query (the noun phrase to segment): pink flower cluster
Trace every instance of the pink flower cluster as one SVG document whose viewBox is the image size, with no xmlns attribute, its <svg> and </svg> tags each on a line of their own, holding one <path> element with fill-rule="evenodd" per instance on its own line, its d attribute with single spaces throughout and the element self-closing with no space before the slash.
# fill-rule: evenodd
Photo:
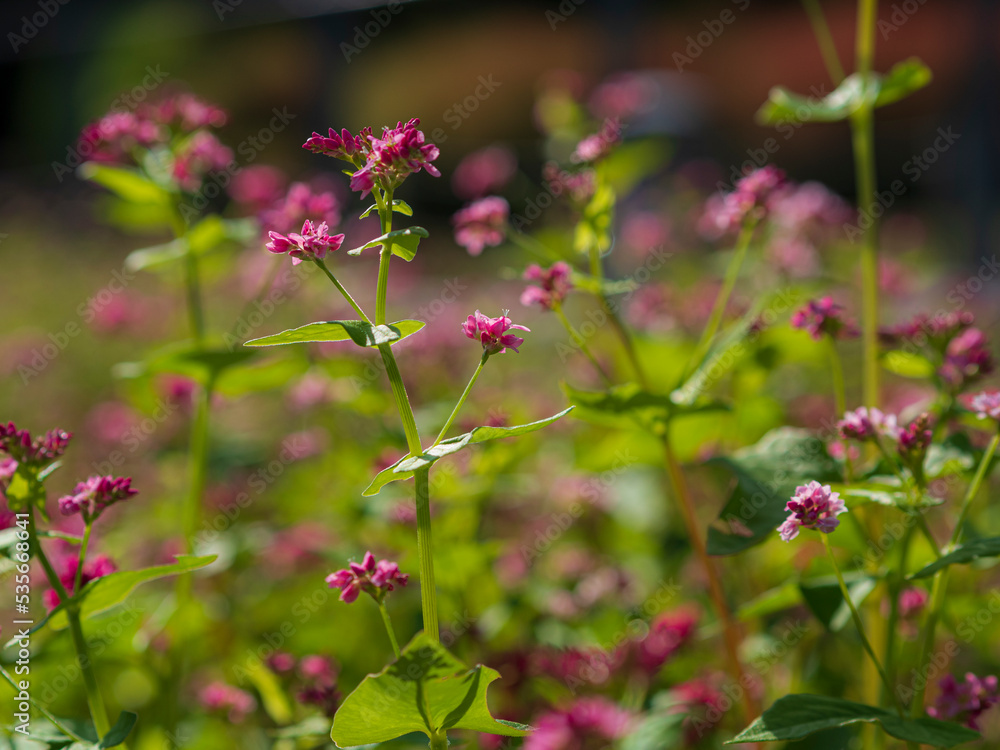
<svg viewBox="0 0 1000 750">
<path fill-rule="evenodd" d="M 81 590 L 90 582 L 116 572 L 117 568 L 109 557 L 102 555 L 98 555 L 85 562 L 80 578 L 80 586 Z M 64 559 L 58 578 L 71 597 L 77 592 L 75 586 L 79 560 L 76 555 L 67 555 Z M 51 611 L 57 607 L 61 600 L 56 590 L 49 589 L 44 592 L 43 599 L 46 608 Z"/>
<path fill-rule="evenodd" d="M 502 146 L 490 146 L 469 154 L 458 164 L 452 175 L 452 188 L 457 196 L 465 200 L 475 200 L 486 196 L 503 188 L 514 175 L 517 165 L 516 157 L 510 149 Z"/>
<path fill-rule="evenodd" d="M 825 334 L 835 339 L 855 337 L 860 334 L 855 324 L 845 319 L 843 315 L 844 307 L 833 302 L 832 298 L 828 296 L 817 300 L 810 300 L 805 307 L 795 312 L 791 319 L 791 325 L 795 328 L 808 331 L 814 340 L 821 340 Z"/>
<path fill-rule="evenodd" d="M 345 129 L 339 135 L 332 127 L 326 137 L 316 132 L 303 144 L 303 148 L 346 161 L 358 168 L 351 176 L 350 189 L 360 192 L 364 198 L 376 185 L 384 190 L 393 190 L 409 175 L 423 170 L 434 176 L 440 176 L 440 172 L 432 163 L 440 154 L 438 147 L 426 142 L 423 132 L 417 129 L 420 119 L 414 118 L 405 123 L 400 121 L 395 128 L 384 128 L 381 137 L 376 137 L 370 127 L 362 130 L 358 136 L 354 136 Z"/>
<path fill-rule="evenodd" d="M 257 703 L 253 695 L 236 687 L 223 682 L 216 681 L 205 686 L 198 692 L 198 700 L 204 710 L 210 712 L 224 712 L 228 720 L 233 724 L 241 723 L 256 709 Z"/>
<path fill-rule="evenodd" d="M 311 217 L 330 226 L 336 226 L 341 218 L 339 203 L 332 192 L 320 190 L 317 186 L 302 182 L 295 182 L 289 188 L 286 195 L 273 203 L 259 214 L 261 223 L 266 231 L 287 232 Z"/>
<path fill-rule="evenodd" d="M 593 163 L 607 156 L 621 140 L 622 126 L 618 118 L 608 118 L 602 125 L 598 132 L 588 136 L 579 142 L 570 160 L 577 163 Z"/>
<path fill-rule="evenodd" d="M 72 434 L 60 429 L 50 430 L 42 436 L 32 439 L 29 430 L 18 430 L 14 422 L 9 422 L 5 425 L 0 422 L 0 450 L 21 464 L 35 468 L 41 468 L 63 455 L 65 451 Z"/>
<path fill-rule="evenodd" d="M 535 731 L 524 740 L 523 750 L 576 750 L 587 747 L 607 747 L 628 734 L 635 724 L 635 716 L 604 697 L 593 696 L 578 699 L 569 707 L 544 713 L 534 723 Z"/>
<path fill-rule="evenodd" d="M 752 216 L 758 220 L 767 215 L 768 200 L 784 184 L 785 176 L 783 171 L 770 164 L 751 172 L 736 182 L 734 190 L 723 195 L 715 194 L 706 203 L 699 225 L 701 233 L 711 239 L 717 239 L 740 228 Z"/>
<path fill-rule="evenodd" d="M 930 427 L 930 415 L 924 412 L 905 427 L 899 428 L 896 434 L 897 450 L 911 468 L 922 465 L 926 453 L 932 441 L 932 431 Z"/>
<path fill-rule="evenodd" d="M 790 515 L 778 528 L 781 538 L 787 542 L 797 537 L 801 528 L 812 528 L 828 534 L 835 530 L 839 524 L 838 515 L 848 511 L 838 492 L 832 492 L 829 485 L 821 485 L 813 480 L 809 484 L 797 487 L 796 492 L 785 506 Z"/>
<path fill-rule="evenodd" d="M 138 491 L 131 487 L 131 477 L 93 476 L 77 484 L 72 495 L 64 496 L 58 500 L 60 512 L 67 516 L 80 513 L 88 524 L 93 521 L 109 506 L 138 494 Z"/>
<path fill-rule="evenodd" d="M 977 720 L 980 715 L 992 706 L 1000 702 L 1000 694 L 997 676 L 979 677 L 970 672 L 965 675 L 964 681 L 960 683 L 950 674 L 945 676 L 939 683 L 940 692 L 935 705 L 927 708 L 927 713 L 933 717 L 945 720 L 961 718 L 969 728 L 978 729 Z"/>
<path fill-rule="evenodd" d="M 584 169 L 574 172 L 563 171 L 556 162 L 552 161 L 543 165 L 542 176 L 548 190 L 553 196 L 559 196 L 565 193 L 574 201 L 581 203 L 589 199 L 594 193 L 596 189 L 596 175 L 592 169 Z"/>
<path fill-rule="evenodd" d="M 527 306 L 538 305 L 545 309 L 553 309 L 559 306 L 567 294 L 573 287 L 571 280 L 571 267 L 566 263 L 560 260 L 547 269 L 542 269 L 538 264 L 531 264 L 525 271 L 523 276 L 525 280 L 538 282 L 538 286 L 530 286 L 525 289 L 520 298 L 521 304 Z"/>
<path fill-rule="evenodd" d="M 993 371 L 992 357 L 988 349 L 985 334 L 978 328 L 970 327 L 960 333 L 949 342 L 945 350 L 945 359 L 938 372 L 942 379 L 955 389 L 960 389 Z"/>
<path fill-rule="evenodd" d="M 363 591 L 380 602 L 388 591 L 394 590 L 395 586 L 405 586 L 409 579 L 408 574 L 401 573 L 397 564 L 386 560 L 377 561 L 369 550 L 365 554 L 362 563 L 351 562 L 348 568 L 337 571 L 327 576 L 326 581 L 330 588 L 341 589 L 340 600 L 346 603 L 353 603 Z"/>
<path fill-rule="evenodd" d="M 268 667 L 279 676 L 291 678 L 297 700 L 304 705 L 317 706 L 327 717 L 332 717 L 336 711 L 340 700 L 340 694 L 337 688 L 338 667 L 332 658 L 318 654 L 308 655 L 298 659 L 288 652 L 275 652 L 267 661 Z"/>
<path fill-rule="evenodd" d="M 875 440 L 882 436 L 888 436 L 895 440 L 899 429 L 894 415 L 884 413 L 876 408 L 860 407 L 853 411 L 846 412 L 843 418 L 837 425 L 840 434 L 844 439 L 862 441 Z"/>
<path fill-rule="evenodd" d="M 989 418 L 1000 421 L 1000 391 L 988 392 L 984 391 L 973 396 L 969 401 L 969 405 L 972 411 L 976 412 L 977 416 L 981 419 L 985 419 Z"/>
<path fill-rule="evenodd" d="M 308 218 L 303 224 L 300 233 L 290 233 L 286 235 L 271 230 L 268 234 L 270 240 L 266 245 L 267 250 L 276 254 L 288 253 L 293 259 L 293 264 L 297 265 L 304 260 L 322 260 L 328 251 L 335 251 L 342 245 L 345 235 L 341 234 L 333 235 L 328 234 L 329 228 L 326 222 L 321 222 L 315 226 Z"/>
<path fill-rule="evenodd" d="M 468 338 L 480 340 L 485 352 L 489 355 L 505 353 L 508 348 L 518 353 L 518 347 L 523 343 L 524 339 L 507 331 L 516 330 L 531 332 L 526 326 L 513 324 L 506 311 L 498 318 L 490 318 L 477 310 L 474 315 L 470 315 L 462 325 L 462 330 Z"/>
<path fill-rule="evenodd" d="M 215 135 L 204 130 L 195 133 L 175 152 L 171 172 L 172 177 L 180 188 L 189 192 L 197 191 L 205 175 L 213 171 L 221 170 L 233 161 L 233 152 L 221 143 Z"/>
<path fill-rule="evenodd" d="M 486 246 L 497 246 L 503 242 L 510 209 L 508 202 L 501 197 L 491 196 L 474 202 L 459 210 L 452 218 L 452 222 L 455 226 L 455 240 L 458 245 L 465 247 L 470 255 L 478 256 Z"/>
<path fill-rule="evenodd" d="M 994 370 L 994 363 L 983 331 L 973 326 L 974 318 L 970 312 L 966 311 L 959 313 L 954 312 L 930 317 L 919 314 L 909 322 L 879 331 L 883 342 L 890 346 L 909 344 L 923 350 L 930 361 L 941 362 L 936 373 L 953 392 L 959 392 Z"/>
<path fill-rule="evenodd" d="M 699 613 L 693 609 L 681 608 L 673 611 L 662 613 L 654 619 L 646 636 L 634 644 L 635 661 L 637 666 L 649 675 L 655 675 L 666 662 L 694 636 L 699 620 Z"/>
</svg>

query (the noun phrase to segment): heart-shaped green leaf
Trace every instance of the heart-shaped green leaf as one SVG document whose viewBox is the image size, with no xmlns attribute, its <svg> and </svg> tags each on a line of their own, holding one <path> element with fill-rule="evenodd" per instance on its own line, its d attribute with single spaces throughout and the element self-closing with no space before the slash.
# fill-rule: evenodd
<svg viewBox="0 0 1000 750">
<path fill-rule="evenodd" d="M 244 346 L 256 347 L 282 345 L 296 343 L 335 342 L 351 340 L 357 345 L 363 347 L 376 347 L 383 344 L 393 344 L 422 329 L 425 325 L 422 321 L 412 320 L 403 320 L 387 325 L 379 325 L 357 320 L 336 320 L 338 321 L 317 322 L 272 335 L 247 341 Z"/>
<path fill-rule="evenodd" d="M 129 202 L 144 204 L 167 204 L 170 199 L 170 194 L 161 187 L 136 170 L 122 167 L 114 167 L 94 162 L 87 162 L 79 167 L 78 172 L 80 177 L 101 185 Z"/>
<path fill-rule="evenodd" d="M 346 699 L 334 717 L 331 739 L 341 748 L 386 742 L 409 733 L 421 732 L 429 736 L 452 729 L 463 729 L 506 736 L 522 737 L 530 733 L 531 727 L 492 718 L 487 703 L 487 688 L 499 675 L 495 670 L 479 665 L 470 670 L 427 634 L 419 633 L 403 650 L 399 658 L 378 674 L 368 675 Z"/>
<path fill-rule="evenodd" d="M 891 104 L 928 85 L 932 78 L 931 70 L 917 58 L 911 58 L 897 64 L 884 76 L 874 73 L 870 74 L 867 87 L 859 74 L 850 75 L 832 92 L 823 98 L 802 96 L 791 92 L 781 86 L 771 89 L 768 100 L 758 111 L 757 119 L 761 124 L 772 125 L 788 122 L 832 122 L 848 119 L 869 97 L 875 108 Z"/>
<path fill-rule="evenodd" d="M 481 426 L 463 435 L 448 439 L 428 449 L 419 456 L 405 456 L 395 463 L 377 474 L 363 494 L 365 496 L 377 495 L 386 484 L 410 478 L 415 471 L 429 466 L 438 460 L 461 450 L 471 445 L 497 439 L 512 437 L 539 430 L 568 414 L 575 407 L 571 406 L 557 414 L 545 419 L 528 424 L 511 427 L 499 427 Z"/>
<path fill-rule="evenodd" d="M 984 557 L 995 557 L 1000 556 L 1000 536 L 969 541 L 908 577 L 918 579 L 929 577 L 949 565 L 956 564 L 967 564 Z"/>
<path fill-rule="evenodd" d="M 797 486 L 813 480 L 823 483 L 840 480 L 840 466 L 829 454 L 823 441 L 804 430 L 783 426 L 765 434 L 757 444 L 737 451 L 730 456 L 711 459 L 708 463 L 725 466 L 735 475 L 737 484 L 717 520 L 708 530 L 708 552 L 713 555 L 728 555 L 738 553 L 763 541 L 787 516 L 785 506 Z"/>
<path fill-rule="evenodd" d="M 428 237 L 429 233 L 426 229 L 416 226 L 389 232 L 380 236 L 359 247 L 346 251 L 353 256 L 359 255 L 366 249 L 390 244 L 392 253 L 402 258 L 408 262 L 412 260 L 415 256 L 420 239 Z"/>
<path fill-rule="evenodd" d="M 891 711 L 841 699 L 809 694 L 786 695 L 778 700 L 746 729 L 724 744 L 732 744 L 800 739 L 816 732 L 863 722 L 880 724 L 886 733 L 899 739 L 938 747 L 947 748 L 981 738 L 979 733 L 958 724 L 925 717 L 917 719 L 903 718 Z"/>
<path fill-rule="evenodd" d="M 154 580 L 200 569 L 210 564 L 216 559 L 217 555 L 197 556 L 177 555 L 176 563 L 137 570 L 112 573 L 89 583 L 83 588 L 77 598 L 80 606 L 81 619 L 89 619 L 110 609 L 124 602 L 134 589 L 140 585 Z M 34 630 L 39 629 L 46 624 L 55 630 L 64 629 L 68 624 L 63 605 L 59 605 Z"/>
</svg>

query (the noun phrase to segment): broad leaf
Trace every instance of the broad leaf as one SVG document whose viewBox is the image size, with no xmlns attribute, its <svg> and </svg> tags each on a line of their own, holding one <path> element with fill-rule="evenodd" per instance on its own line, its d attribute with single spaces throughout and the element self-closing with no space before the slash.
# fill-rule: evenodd
<svg viewBox="0 0 1000 750">
<path fill-rule="evenodd" d="M 907 511 L 914 511 L 942 505 L 943 499 L 924 493 L 915 504 L 903 489 L 897 477 L 893 476 L 875 475 L 867 481 L 848 485 L 835 483 L 831 484 L 832 490 L 839 492 L 851 510 L 870 502 Z"/>
<path fill-rule="evenodd" d="M 188 341 L 183 341 L 168 345 L 157 350 L 141 362 L 126 362 L 115 365 L 112 370 L 114 377 L 130 379 L 163 373 L 178 374 L 202 381 L 212 378 L 218 379 L 223 372 L 246 362 L 255 356 L 255 352 L 239 349 L 233 350 L 210 342 L 200 347 Z"/>
<path fill-rule="evenodd" d="M 115 747 L 124 742 L 134 727 L 138 718 L 137 714 L 127 711 L 123 711 L 116 722 L 109 730 L 101 740 L 97 747 L 102 750 Z"/>
<path fill-rule="evenodd" d="M 860 722 L 879 723 L 886 733 L 899 739 L 944 748 L 951 747 L 981 738 L 979 733 L 958 724 L 926 717 L 917 719 L 902 718 L 890 710 L 819 695 L 799 694 L 785 696 L 777 701 L 745 730 L 724 744 L 732 744 L 800 739 L 816 732 L 846 726 Z"/>
<path fill-rule="evenodd" d="M 217 555 L 199 556 L 178 555 L 176 563 L 137 570 L 113 573 L 88 583 L 81 591 L 78 597 L 81 619 L 90 619 L 124 602 L 134 589 L 140 585 L 154 580 L 200 569 L 210 564 L 216 559 Z M 63 605 L 59 605 L 35 630 L 46 624 L 56 630 L 64 629 L 68 624 Z"/>
<path fill-rule="evenodd" d="M 840 479 L 840 467 L 829 454 L 823 441 L 804 430 L 786 427 L 769 431 L 757 444 L 740 450 L 730 456 L 711 459 L 708 463 L 726 466 L 734 475 L 738 483 L 717 520 L 708 530 L 708 552 L 713 555 L 726 555 L 738 553 L 763 541 L 786 517 L 785 505 L 798 486 L 813 480 L 826 483 Z"/>
<path fill-rule="evenodd" d="M 170 199 L 170 194 L 137 170 L 120 167 L 114 167 L 94 162 L 87 162 L 79 167 L 78 173 L 81 178 L 92 181 L 105 187 L 122 198 L 133 203 L 148 204 L 167 204 Z"/>
<path fill-rule="evenodd" d="M 126 257 L 125 265 L 130 270 L 152 270 L 169 265 L 185 257 L 189 251 L 196 256 L 201 256 L 215 249 L 225 242 L 247 243 L 258 235 L 258 225 L 252 220 L 241 219 L 225 220 L 213 214 L 206 217 L 189 229 L 185 237 L 162 244 L 135 250 Z"/>
<path fill-rule="evenodd" d="M 730 408 L 721 402 L 709 401 L 687 404 L 676 404 L 670 395 L 654 394 L 643 390 L 636 384 L 630 383 L 612 387 L 606 391 L 590 391 L 577 389 L 564 382 L 561 386 L 571 403 L 580 407 L 580 417 L 601 423 L 625 427 L 638 425 L 660 435 L 665 433 L 667 422 L 676 417 L 713 411 L 725 411 Z"/>
<path fill-rule="evenodd" d="M 386 484 L 410 478 L 415 471 L 429 466 L 438 460 L 461 450 L 471 445 L 497 439 L 512 437 L 536 431 L 558 420 L 570 412 L 575 407 L 571 406 L 555 415 L 545 419 L 523 425 L 511 427 L 501 427 L 481 426 L 463 435 L 445 440 L 427 450 L 419 456 L 405 456 L 395 463 L 377 474 L 363 494 L 365 496 L 377 495 Z"/>
<path fill-rule="evenodd" d="M 966 433 L 956 433 L 949 436 L 941 443 L 933 443 L 929 446 L 924 465 L 924 472 L 926 477 L 931 479 L 963 473 L 972 469 L 978 464 L 978 457 Z"/>
<path fill-rule="evenodd" d="M 404 320 L 386 325 L 376 325 L 358 320 L 334 320 L 336 321 L 317 322 L 272 335 L 247 341 L 244 346 L 257 347 L 281 345 L 296 343 L 335 342 L 351 340 L 357 345 L 363 347 L 375 347 L 385 344 L 393 344 L 422 329 L 425 325 L 422 321 L 412 320 Z"/>
<path fill-rule="evenodd" d="M 404 229 L 395 230 L 382 235 L 359 247 L 347 251 L 349 255 L 360 255 L 365 249 L 387 245 L 391 245 L 391 252 L 409 262 L 415 257 L 418 245 L 421 239 L 429 236 L 428 231 L 422 227 L 417 226 Z"/>
<path fill-rule="evenodd" d="M 832 122 L 848 119 L 868 99 L 877 107 L 888 105 L 929 84 L 932 77 L 931 71 L 918 59 L 912 58 L 895 65 L 885 76 L 874 73 L 870 74 L 867 87 L 859 74 L 851 74 L 832 92 L 824 98 L 808 97 L 795 94 L 782 87 L 775 87 L 770 92 L 768 100 L 757 112 L 757 119 L 761 124 L 774 125 L 786 122 Z"/>
<path fill-rule="evenodd" d="M 611 226 L 613 221 L 616 198 L 614 190 L 608 184 L 599 184 L 592 197 L 584 208 L 580 220 L 575 227 L 574 240 L 574 249 L 580 253 L 588 253 L 593 247 L 602 253 L 611 246 Z"/>
<path fill-rule="evenodd" d="M 882 358 L 882 364 L 885 369 L 899 376 L 916 379 L 926 379 L 934 375 L 936 368 L 930 361 L 921 355 L 903 350 L 892 350 L 884 354 Z"/>
<path fill-rule="evenodd" d="M 762 593 L 750 601 L 740 606 L 735 613 L 738 618 L 746 620 L 763 617 L 800 605 L 802 600 L 801 592 L 796 582 L 792 581 Z"/>
<path fill-rule="evenodd" d="M 992 537 L 970 541 L 964 544 L 913 574 L 908 578 L 917 579 L 929 577 L 949 565 L 956 564 L 967 564 L 984 557 L 995 557 L 1000 556 L 1000 537 Z"/>
<path fill-rule="evenodd" d="M 403 650 L 399 659 L 377 674 L 367 676 L 345 700 L 334 717 L 331 737 L 341 748 L 386 742 L 410 733 L 422 732 L 429 737 L 442 730 L 463 729 L 506 736 L 522 737 L 530 733 L 531 727 L 492 718 L 487 703 L 487 688 L 499 675 L 496 671 L 481 665 L 469 669 L 429 636 L 420 632 Z"/>
<path fill-rule="evenodd" d="M 759 317 L 756 310 L 738 321 L 717 337 L 701 362 L 696 365 L 694 370 L 679 387 L 671 393 L 671 399 L 678 405 L 692 405 L 726 372 L 733 367 L 745 347 L 744 342 L 754 329 Z"/>
<path fill-rule="evenodd" d="M 809 609 L 826 628 L 835 632 L 841 630 L 851 619 L 852 615 L 835 576 L 830 576 L 800 582 L 799 590 Z M 845 575 L 845 582 L 856 608 L 862 603 L 877 585 L 877 579 L 869 576 L 859 575 Z"/>
<path fill-rule="evenodd" d="M 398 199 L 394 199 L 392 203 L 392 211 L 408 216 L 412 216 L 413 212 L 412 208 L 405 201 Z M 359 218 L 365 218 L 378 209 L 378 204 L 372 204 L 361 214 Z"/>
</svg>

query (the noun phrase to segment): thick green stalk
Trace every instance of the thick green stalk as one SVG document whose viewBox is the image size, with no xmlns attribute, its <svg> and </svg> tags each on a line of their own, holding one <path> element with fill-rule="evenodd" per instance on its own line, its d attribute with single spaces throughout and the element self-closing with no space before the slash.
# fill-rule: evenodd
<svg viewBox="0 0 1000 750">
<path fill-rule="evenodd" d="M 83 632 L 78 611 L 75 606 L 70 606 L 65 609 L 85 688 L 88 705 L 93 723 L 99 737 L 104 737 L 108 732 L 110 728 L 107 712 L 97 680 L 93 664 Z"/>
<path fill-rule="evenodd" d="M 852 599 L 826 534 L 819 532 L 832 564 L 844 599 L 848 606 L 865 650 L 878 672 L 885 690 L 893 697 L 896 710 L 902 717 L 902 710 L 895 698 L 894 692 L 883 667 L 876 654 L 870 642 L 861 617 Z"/>
<path fill-rule="evenodd" d="M 433 563 L 431 521 L 429 503 L 429 469 L 425 468 L 416 471 L 414 475 L 416 491 L 416 510 L 418 530 L 418 554 L 420 561 L 420 577 L 421 599 L 424 632 L 435 641 L 440 641 L 438 618 L 437 596 Z"/>
<path fill-rule="evenodd" d="M 385 605 L 384 601 L 379 601 L 378 606 L 395 656 L 397 660 L 400 658 L 400 650 L 394 631 L 388 611 Z"/>
<path fill-rule="evenodd" d="M 682 382 L 701 365 L 710 348 L 712 342 L 721 325 L 730 298 L 736 283 L 756 227 L 756 220 L 750 219 L 745 222 L 738 237 L 733 254 L 726 271 L 723 284 L 716 298 L 706 327 L 684 370 Z"/>
<path fill-rule="evenodd" d="M 481 373 L 490 355 L 485 349 L 478 366 L 448 418 L 446 422 L 440 431 L 432 446 L 439 444 L 445 437 L 454 420 L 462 407 Z"/>
<path fill-rule="evenodd" d="M 918 667 L 922 669 L 929 662 L 934 645 L 936 627 L 942 613 L 946 594 L 950 569 L 946 567 L 934 575 L 928 613 L 924 628 L 924 635 Z M 958 519 L 947 547 L 943 552 L 946 554 L 954 550 L 961 540 L 964 524 L 973 501 L 981 488 L 1000 443 L 1000 432 L 992 440 L 984 454 L 975 475 L 964 496 Z M 916 688 L 910 714 L 915 717 L 919 716 L 923 713 L 926 684 Z"/>
<path fill-rule="evenodd" d="M 214 387 L 214 378 L 210 377 L 200 389 L 191 428 L 190 449 L 189 491 L 183 511 L 183 529 L 187 554 L 194 554 L 194 541 L 202 508 L 203 496 L 206 489 L 209 446 L 209 434 L 211 403 Z M 186 575 L 180 579 L 187 579 Z"/>
</svg>

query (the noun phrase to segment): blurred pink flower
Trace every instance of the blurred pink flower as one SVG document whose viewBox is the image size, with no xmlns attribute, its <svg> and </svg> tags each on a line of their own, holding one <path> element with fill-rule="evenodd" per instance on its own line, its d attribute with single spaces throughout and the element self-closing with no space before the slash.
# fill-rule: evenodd
<svg viewBox="0 0 1000 750">
<path fill-rule="evenodd" d="M 537 282 L 539 286 L 530 286 L 525 289 L 520 298 L 521 304 L 527 306 L 538 305 L 545 309 L 552 309 L 559 306 L 567 294 L 573 287 L 571 280 L 571 268 L 566 262 L 558 261 L 547 269 L 543 269 L 537 264 L 530 265 L 524 273 L 523 279 Z"/>
<path fill-rule="evenodd" d="M 834 339 L 852 338 L 858 336 L 859 332 L 855 324 L 845 319 L 843 315 L 844 307 L 833 302 L 832 298 L 828 296 L 817 300 L 810 300 L 805 307 L 797 311 L 792 315 L 791 322 L 792 327 L 808 331 L 814 340 L 821 340 L 825 334 Z"/>
<path fill-rule="evenodd" d="M 244 205 L 251 214 L 261 212 L 281 199 L 287 179 L 283 171 L 270 165 L 250 165 L 239 171 L 233 178 L 228 187 L 229 196 L 235 201 Z M 287 229 L 299 225 L 301 218 L 284 226 L 265 226 L 269 229 Z M 311 211 L 306 215 L 317 215 L 318 211 Z"/>
<path fill-rule="evenodd" d="M 199 703 L 206 712 L 225 712 L 227 719 L 234 724 L 242 723 L 256 708 L 257 703 L 255 698 L 249 693 L 222 682 L 212 682 L 201 689 L 198 694 Z"/>
<path fill-rule="evenodd" d="M 606 698 L 594 696 L 579 698 L 568 707 L 547 712 L 538 717 L 533 723 L 536 730 L 524 740 L 523 750 L 577 750 L 588 747 L 605 747 L 626 736 L 635 723 L 635 716 Z"/>
<path fill-rule="evenodd" d="M 577 145 L 571 157 L 571 161 L 575 163 L 592 163 L 600 160 L 608 155 L 621 141 L 621 135 L 622 127 L 620 121 L 613 117 L 605 120 L 597 132 L 581 140 Z"/>
<path fill-rule="evenodd" d="M 486 246 L 497 246 L 503 242 L 510 210 L 509 205 L 505 199 L 492 195 L 472 203 L 459 210 L 452 218 L 452 222 L 455 226 L 455 240 L 458 245 L 465 247 L 471 256 L 478 256 Z"/>
<path fill-rule="evenodd" d="M 985 419 L 989 418 L 1000 421 L 1000 391 L 988 392 L 984 391 L 973 396 L 968 402 L 969 408 L 976 413 L 980 419 Z"/>
<path fill-rule="evenodd" d="M 102 555 L 97 555 L 86 561 L 80 579 L 81 590 L 89 583 L 116 571 L 116 566 L 109 557 Z M 59 579 L 68 594 L 72 597 L 77 592 L 75 588 L 76 574 L 78 569 L 79 559 L 76 554 L 66 554 L 60 558 L 56 558 L 53 562 L 59 569 Z M 60 604 L 60 597 L 55 589 L 47 589 L 42 596 L 46 608 L 51 611 Z"/>
<path fill-rule="evenodd" d="M 311 184 L 303 182 L 294 182 L 283 197 L 279 197 L 272 201 L 267 209 L 260 212 L 259 217 L 264 230 L 286 233 L 302 225 L 305 220 L 310 219 L 314 222 L 323 222 L 332 227 L 337 226 L 341 219 L 340 205 L 334 193 L 323 189 L 318 181 Z"/>
<path fill-rule="evenodd" d="M 510 181 L 516 171 L 517 163 L 514 153 L 506 146 L 490 146 L 471 153 L 464 157 L 455 169 L 452 176 L 452 187 L 456 195 L 463 200 L 475 200 L 499 191 Z"/>
<path fill-rule="evenodd" d="M 940 693 L 934 706 L 928 707 L 927 712 L 930 716 L 944 720 L 962 719 L 967 726 L 973 729 L 978 729 L 977 720 L 981 714 L 1000 701 L 997 676 L 980 678 L 969 671 L 961 683 L 957 682 L 953 675 L 946 675 L 939 683 Z"/>
</svg>

